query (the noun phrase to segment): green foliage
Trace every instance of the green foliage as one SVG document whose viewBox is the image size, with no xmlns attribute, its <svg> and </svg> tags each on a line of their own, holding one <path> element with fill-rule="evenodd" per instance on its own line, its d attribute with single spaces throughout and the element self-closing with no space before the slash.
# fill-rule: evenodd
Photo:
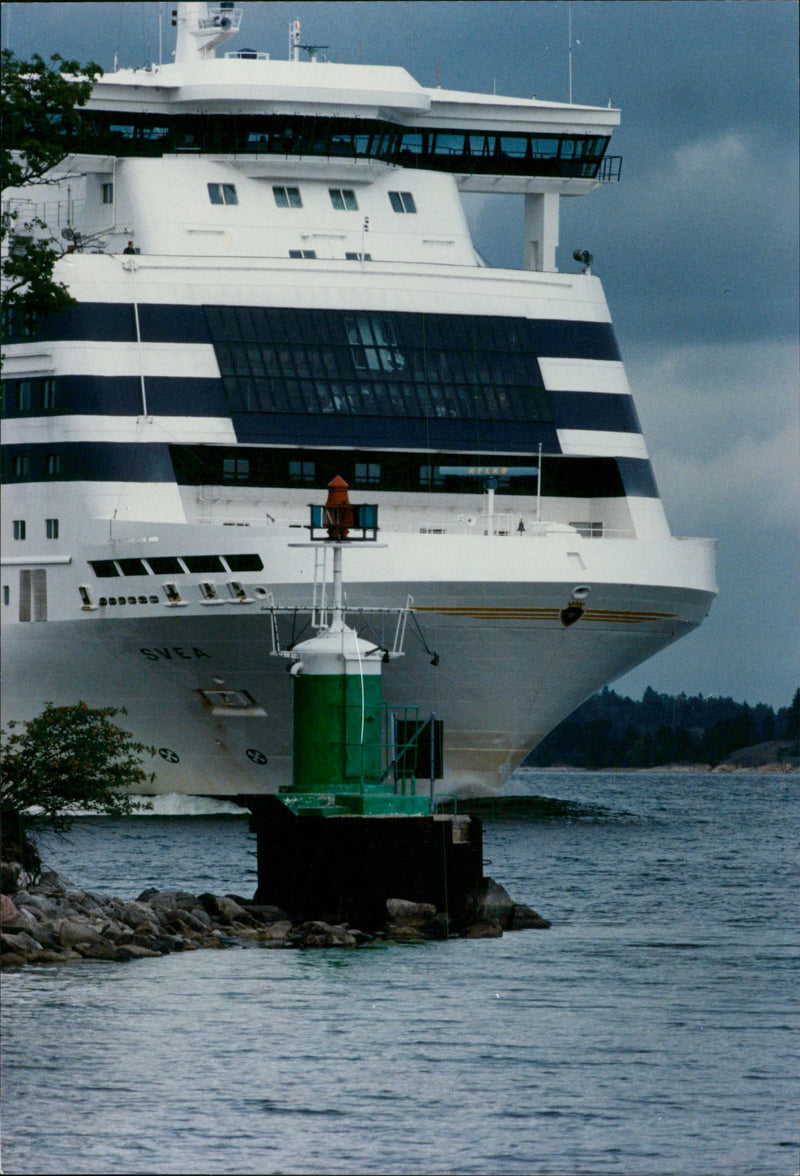
<svg viewBox="0 0 800 1176">
<path fill-rule="evenodd" d="M 94 79 L 103 72 L 94 62 L 84 66 L 54 54 L 51 66 L 35 53 L 30 61 L 21 61 L 11 50 L 2 50 L 2 73 L 0 77 L 0 114 L 3 132 L 0 154 L 0 186 L 4 192 L 9 187 L 48 182 L 48 174 L 66 155 L 80 147 L 80 116 L 78 110 L 90 97 Z M 0 240 L 11 236 L 10 247 L 2 258 L 3 335 L 24 336 L 30 334 L 38 319 L 68 306 L 74 302 L 64 284 L 53 280 L 53 269 L 62 246 L 51 231 L 49 238 L 41 236 L 49 227 L 36 216 L 23 217 L 14 207 L 0 219 Z"/>
<path fill-rule="evenodd" d="M 785 740 L 790 754 L 798 755 L 796 743 L 800 734 L 800 691 L 796 692 L 791 706 L 777 710 L 763 704 L 752 706 L 726 698 L 660 694 L 648 687 L 640 703 L 606 688 L 586 702 L 544 739 L 525 761 L 532 766 L 566 765 L 590 768 L 635 768 L 684 763 L 718 764 L 736 751 L 746 747 L 775 740 Z"/>
<path fill-rule="evenodd" d="M 94 709 L 82 702 L 69 706 L 55 706 L 48 702 L 43 713 L 24 723 L 9 723 L 9 732 L 0 731 L 0 807 L 4 815 L 22 813 L 32 807 L 42 810 L 35 823 L 62 830 L 70 826 L 76 809 L 114 816 L 127 816 L 151 805 L 133 801 L 128 794 L 151 782 L 155 775 L 146 772 L 142 764 L 142 756 L 155 750 L 134 741 L 130 733 L 123 731 L 110 720 L 125 711 L 110 707 Z"/>
</svg>

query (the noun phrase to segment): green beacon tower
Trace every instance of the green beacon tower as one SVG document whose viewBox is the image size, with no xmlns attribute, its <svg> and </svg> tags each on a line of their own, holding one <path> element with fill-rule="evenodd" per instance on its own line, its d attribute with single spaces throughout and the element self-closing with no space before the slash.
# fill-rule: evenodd
<svg viewBox="0 0 800 1176">
<path fill-rule="evenodd" d="M 298 815 L 420 815 L 430 812 L 431 798 L 416 795 L 416 750 L 425 725 L 406 713 L 401 717 L 382 703 L 382 667 L 398 655 L 407 609 L 389 610 L 398 612 L 398 633 L 391 651 L 375 640 L 364 639 L 346 622 L 342 576 L 343 548 L 354 542 L 349 536 L 355 529 L 363 539 L 377 534 L 377 507 L 350 505 L 347 484 L 339 476 L 329 483 L 326 506 L 311 506 L 311 533 L 324 532 L 325 557 L 332 555 L 331 607 L 322 607 L 316 619 L 316 635 L 287 649 L 275 648 L 275 653 L 291 659 L 290 671 L 293 689 L 292 786 L 281 793 L 281 800 Z M 319 539 L 308 546 L 319 547 Z"/>
</svg>

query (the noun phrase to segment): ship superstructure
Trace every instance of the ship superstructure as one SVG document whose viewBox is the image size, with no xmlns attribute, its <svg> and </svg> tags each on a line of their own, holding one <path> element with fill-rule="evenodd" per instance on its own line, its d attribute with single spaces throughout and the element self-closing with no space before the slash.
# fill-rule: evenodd
<svg viewBox="0 0 800 1176">
<path fill-rule="evenodd" d="M 267 608 L 296 608 L 299 632 L 313 595 L 314 563 L 295 542 L 331 477 L 342 476 L 357 498 L 380 506 L 381 552 L 352 558 L 349 593 L 363 607 L 411 603 L 423 637 L 391 674 L 391 696 L 420 703 L 444 721 L 446 789 L 497 789 L 530 748 L 587 696 L 701 623 L 715 594 L 713 543 L 670 535 L 601 287 L 585 253 L 572 273 L 557 269 L 559 200 L 619 177 L 620 160 L 607 151 L 618 110 L 425 88 L 403 69 L 300 60 L 299 27 L 293 27 L 288 61 L 247 49 L 215 55 L 240 25 L 242 11 L 231 4 L 178 4 L 175 63 L 108 74 L 96 83 L 57 186 L 3 194 L 28 219 L 37 214 L 68 246 L 56 269 L 78 304 L 7 346 L 4 368 L 3 642 L 7 717 L 28 718 L 49 701 L 125 706 L 135 736 L 159 748 L 158 790 L 230 795 L 274 790 L 288 782 L 290 746 L 289 695 L 268 649 Z M 492 269 L 474 248 L 460 199 L 462 192 L 518 193 L 524 201 L 524 269 Z"/>
</svg>

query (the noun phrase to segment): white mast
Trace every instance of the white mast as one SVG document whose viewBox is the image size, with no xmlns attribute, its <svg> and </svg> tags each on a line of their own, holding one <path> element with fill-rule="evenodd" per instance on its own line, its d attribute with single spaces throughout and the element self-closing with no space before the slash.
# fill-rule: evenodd
<svg viewBox="0 0 800 1176">
<path fill-rule="evenodd" d="M 214 57 L 216 48 L 238 32 L 242 17 L 242 8 L 236 8 L 231 0 L 222 0 L 215 5 L 195 0 L 183 0 L 177 4 L 175 21 L 177 25 L 177 37 L 175 55 L 175 62 L 190 62 Z"/>
</svg>

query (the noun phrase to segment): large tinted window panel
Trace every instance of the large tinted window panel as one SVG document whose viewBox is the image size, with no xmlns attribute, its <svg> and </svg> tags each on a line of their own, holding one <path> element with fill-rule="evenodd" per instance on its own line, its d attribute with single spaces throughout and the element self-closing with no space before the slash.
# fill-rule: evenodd
<svg viewBox="0 0 800 1176">
<path fill-rule="evenodd" d="M 646 459 L 634 458 L 618 458 L 617 462 L 624 486 L 626 494 L 630 496 L 659 497 L 659 493 L 657 487 L 650 462 Z"/>
<path fill-rule="evenodd" d="M 111 578 L 119 576 L 119 572 L 114 562 L 110 560 L 97 560 L 95 561 L 89 561 L 94 574 L 97 578 Z"/>
<path fill-rule="evenodd" d="M 183 556 L 182 559 L 189 571 L 195 573 L 204 573 L 221 572 L 225 570 L 219 557 L 215 555 L 196 555 L 192 556 Z"/>
<path fill-rule="evenodd" d="M 549 422 L 551 413 L 539 370 L 530 323 L 523 319 L 418 314 L 353 310 L 346 312 L 275 308 L 260 313 L 237 307 L 235 321 L 209 307 L 208 320 L 232 411 L 266 411 L 265 396 L 253 388 L 249 378 L 263 370 L 274 374 L 270 399 L 281 411 L 392 418 L 414 416 L 493 421 L 496 417 Z M 258 319 L 258 341 L 244 339 L 253 332 L 247 323 Z"/>
<path fill-rule="evenodd" d="M 263 570 L 264 565 L 259 555 L 255 554 L 232 554 L 223 556 L 231 572 L 251 572 Z"/>
</svg>

